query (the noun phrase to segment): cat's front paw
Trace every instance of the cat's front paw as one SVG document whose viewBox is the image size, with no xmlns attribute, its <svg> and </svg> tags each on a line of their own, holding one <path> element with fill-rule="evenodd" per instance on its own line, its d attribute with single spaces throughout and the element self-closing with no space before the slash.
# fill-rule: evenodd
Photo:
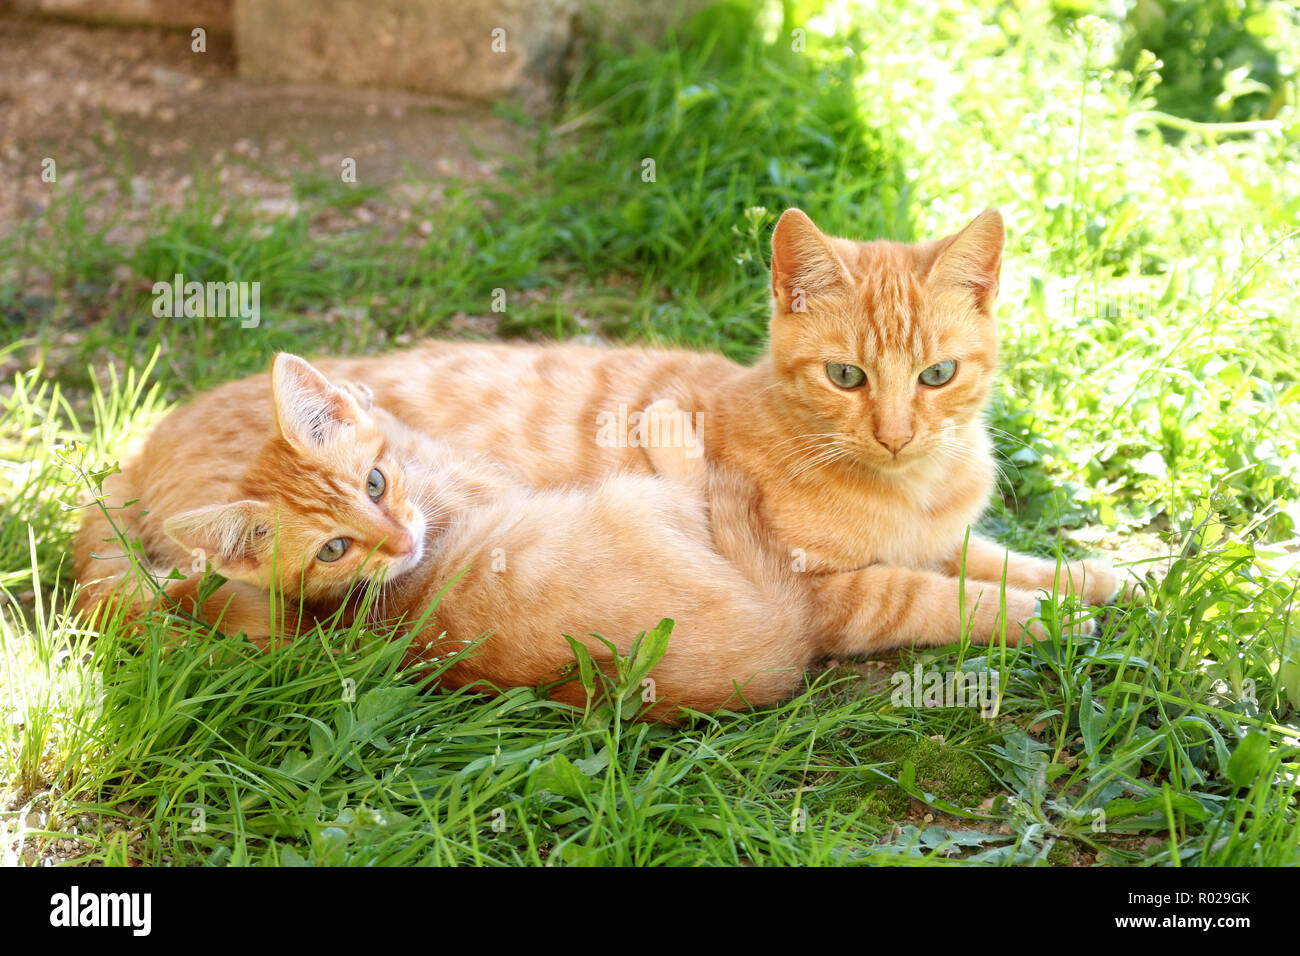
<svg viewBox="0 0 1300 956">
<path fill-rule="evenodd" d="M 1117 573 L 1106 560 L 1099 559 L 1088 559 L 1062 564 L 1055 568 L 1050 568 L 1038 585 L 1042 590 L 1061 596 L 1072 596 L 1084 604 L 1095 605 L 1106 605 L 1114 602 L 1121 592 L 1121 581 Z"/>
<path fill-rule="evenodd" d="M 1097 625 L 1092 616 L 1085 616 L 1077 609 L 1065 616 L 1056 610 L 1059 606 L 1052 603 L 1041 594 L 1035 595 L 1028 592 L 1007 593 L 1007 634 L 1009 643 L 1024 643 L 1042 640 L 1058 635 L 1062 636 L 1089 637 L 1097 633 Z"/>
<path fill-rule="evenodd" d="M 1003 599 L 1002 609 L 1006 619 L 996 612 L 996 597 L 989 606 L 991 616 L 987 624 L 988 633 L 977 635 L 977 643 L 997 643 L 1000 639 L 1004 625 L 1007 644 L 1012 646 L 1042 640 L 1048 636 L 1042 619 L 1040 598 L 1032 592 L 1018 589 L 1007 589 Z M 976 617 L 978 627 L 981 608 Z M 979 601 L 982 605 L 984 598 L 982 594 Z"/>
<path fill-rule="evenodd" d="M 1087 559 L 1071 566 L 1072 589 L 1085 603 L 1093 605 L 1104 605 L 1113 603 L 1121 594 L 1121 581 L 1118 574 L 1108 561 L 1100 559 Z M 1074 585 L 1077 576 L 1079 587 Z"/>
<path fill-rule="evenodd" d="M 1039 598 L 1037 617 L 1045 633 L 1058 634 L 1062 637 L 1091 637 L 1096 635 L 1098 631 L 1096 612 L 1079 602 L 1077 597 L 1055 602 L 1045 594 Z"/>
</svg>

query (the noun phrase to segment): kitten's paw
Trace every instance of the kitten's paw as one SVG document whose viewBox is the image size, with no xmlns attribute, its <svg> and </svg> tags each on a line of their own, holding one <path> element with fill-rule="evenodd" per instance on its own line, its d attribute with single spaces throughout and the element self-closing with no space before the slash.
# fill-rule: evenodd
<svg viewBox="0 0 1300 956">
<path fill-rule="evenodd" d="M 675 400 L 670 398 L 663 398 L 652 403 L 646 408 L 645 413 L 648 422 L 653 421 L 660 423 L 666 418 L 680 414 L 680 408 Z"/>
<path fill-rule="evenodd" d="M 373 391 L 363 383 L 346 380 L 333 381 L 334 386 L 348 393 L 357 403 L 362 410 L 370 410 L 373 405 Z"/>
<path fill-rule="evenodd" d="M 645 425 L 650 439 L 645 450 L 652 466 L 656 472 L 672 479 L 685 482 L 698 482 L 703 480 L 707 466 L 701 452 L 698 436 L 691 421 L 691 416 L 681 411 L 674 399 L 659 399 L 645 410 Z"/>
</svg>

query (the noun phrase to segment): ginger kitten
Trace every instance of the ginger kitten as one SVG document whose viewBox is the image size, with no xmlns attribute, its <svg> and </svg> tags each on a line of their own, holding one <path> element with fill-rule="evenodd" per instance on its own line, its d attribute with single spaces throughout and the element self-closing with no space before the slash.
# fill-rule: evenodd
<svg viewBox="0 0 1300 956">
<path fill-rule="evenodd" d="M 319 391 L 319 375 L 302 361 L 277 361 L 273 376 L 260 376 L 265 390 L 252 400 L 241 394 L 232 400 L 222 388 L 168 414 L 120 472 L 104 480 L 104 509 L 89 507 L 80 528 L 75 556 L 81 609 L 98 613 L 120 603 L 131 617 L 150 606 L 176 606 L 260 638 L 284 631 L 289 622 L 271 623 L 270 589 L 289 599 L 288 617 L 304 614 L 306 625 L 337 610 L 360 583 L 377 574 L 397 576 L 421 562 L 426 516 L 415 507 L 401 469 L 379 430 L 358 428 L 362 405 L 370 402 L 366 389 L 350 385 Z M 208 564 L 232 581 L 198 609 L 198 585 Z M 134 572 L 121 538 L 138 543 L 136 558 L 147 574 Z M 180 581 L 166 576 L 172 567 L 190 572 Z"/>
</svg>

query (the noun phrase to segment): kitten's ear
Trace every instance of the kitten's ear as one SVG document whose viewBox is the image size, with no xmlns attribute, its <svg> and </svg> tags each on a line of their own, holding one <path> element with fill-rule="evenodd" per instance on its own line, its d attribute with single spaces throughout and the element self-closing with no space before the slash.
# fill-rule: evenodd
<svg viewBox="0 0 1300 956">
<path fill-rule="evenodd" d="M 805 213 L 796 208 L 790 208 L 783 213 L 773 232 L 771 272 L 773 296 L 783 311 L 801 311 L 802 295 L 826 293 L 847 282 L 848 274 L 846 267 L 825 236 Z"/>
<path fill-rule="evenodd" d="M 244 500 L 230 504 L 208 506 L 175 515 L 164 522 L 164 531 L 174 540 L 192 553 L 209 561 L 215 571 L 227 577 L 245 580 L 255 575 L 270 558 L 274 539 L 275 515 L 269 505 L 255 500 Z"/>
<path fill-rule="evenodd" d="M 1005 235 L 1002 215 L 995 209 L 988 209 L 981 213 L 960 232 L 941 243 L 941 250 L 929 272 L 932 281 L 941 284 L 968 288 L 973 294 L 981 311 L 990 312 L 998 290 L 1000 268 Z"/>
<path fill-rule="evenodd" d="M 283 439 L 301 450 L 318 449 L 336 441 L 344 430 L 357 424 L 364 414 L 356 400 L 348 391 L 332 386 L 324 376 L 304 359 L 289 353 L 278 353 L 275 358 L 272 369 L 272 391 L 277 424 Z"/>
</svg>

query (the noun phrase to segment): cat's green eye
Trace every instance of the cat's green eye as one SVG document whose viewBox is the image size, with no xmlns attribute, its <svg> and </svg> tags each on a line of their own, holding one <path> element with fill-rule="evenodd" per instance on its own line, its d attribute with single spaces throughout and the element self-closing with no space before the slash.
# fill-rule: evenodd
<svg viewBox="0 0 1300 956">
<path fill-rule="evenodd" d="M 955 375 L 957 364 L 955 360 L 947 360 L 931 366 L 921 372 L 919 378 L 921 383 L 929 387 L 936 388 L 947 384 Z"/>
<path fill-rule="evenodd" d="M 380 470 L 376 468 L 371 471 L 367 481 L 367 494 L 372 500 L 377 502 L 383 495 L 386 487 L 386 481 L 384 476 Z"/>
<path fill-rule="evenodd" d="M 827 363 L 826 368 L 829 379 L 837 386 L 844 389 L 856 389 L 864 383 L 866 378 L 865 373 L 862 369 L 854 365 L 839 363 Z"/>
<path fill-rule="evenodd" d="M 328 542 L 318 553 L 317 557 L 321 562 L 330 563 L 336 561 L 344 555 L 350 546 L 350 540 L 344 537 L 338 537 Z"/>
</svg>

